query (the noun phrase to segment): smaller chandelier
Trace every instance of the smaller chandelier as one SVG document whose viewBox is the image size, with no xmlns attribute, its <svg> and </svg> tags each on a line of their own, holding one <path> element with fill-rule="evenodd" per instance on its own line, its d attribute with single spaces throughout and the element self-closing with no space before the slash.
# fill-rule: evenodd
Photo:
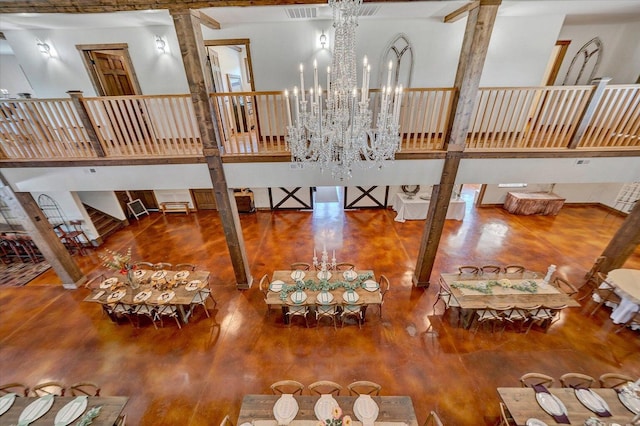
<svg viewBox="0 0 640 426">
<path fill-rule="evenodd" d="M 327 84 L 325 93 L 318 81 L 317 61 L 314 61 L 313 85 L 309 90 L 308 100 L 305 94 L 304 67 L 300 64 L 300 91 L 296 86 L 293 91 L 294 103 L 293 114 L 288 89 L 285 93 L 288 125 L 286 139 L 294 162 L 299 162 L 320 167 L 321 171 L 330 170 L 333 177 L 340 180 L 349 179 L 355 165 L 365 168 L 375 166 L 381 168 L 385 161 L 395 159 L 395 153 L 400 150 L 399 118 L 402 99 L 402 87 L 391 88 L 392 62 L 388 66 L 387 83 L 381 90 L 379 108 L 375 121 L 369 104 L 370 66 L 365 55 L 361 85 L 358 89 L 355 61 L 355 30 L 362 0 L 328 0 L 333 12 L 335 33 L 332 65 L 327 70 Z"/>
</svg>

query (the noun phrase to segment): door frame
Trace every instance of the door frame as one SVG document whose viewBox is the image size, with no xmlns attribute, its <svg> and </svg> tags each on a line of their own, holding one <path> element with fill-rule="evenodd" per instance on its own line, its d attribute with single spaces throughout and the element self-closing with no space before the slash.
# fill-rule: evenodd
<svg viewBox="0 0 640 426">
<path fill-rule="evenodd" d="M 237 39 L 226 39 L 204 40 L 205 47 L 214 46 L 228 46 L 243 45 L 245 49 L 246 53 L 246 71 L 248 79 L 247 81 L 250 85 L 251 91 L 255 91 L 255 87 L 253 74 L 251 53 L 250 48 L 250 39 L 246 38 L 239 38 Z"/>
<path fill-rule="evenodd" d="M 124 60 L 127 73 L 132 83 L 136 95 L 141 95 L 142 91 L 137 78 L 129 52 L 128 45 L 127 43 L 111 43 L 109 44 L 84 44 L 76 45 L 76 48 L 81 55 L 83 64 L 88 74 L 95 91 L 98 96 L 106 96 L 104 89 L 99 79 L 91 56 L 91 52 L 96 51 L 121 51 L 123 60 Z"/>
</svg>

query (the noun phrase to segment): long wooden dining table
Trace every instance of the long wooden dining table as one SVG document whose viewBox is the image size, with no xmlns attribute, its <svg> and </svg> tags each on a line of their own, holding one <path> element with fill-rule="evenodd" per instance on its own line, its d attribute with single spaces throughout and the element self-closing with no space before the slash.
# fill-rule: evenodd
<svg viewBox="0 0 640 426">
<path fill-rule="evenodd" d="M 491 307 L 508 305 L 517 308 L 524 308 L 538 305 L 548 307 L 580 307 L 579 303 L 561 290 L 549 284 L 544 283 L 543 278 L 537 278 L 540 274 L 529 272 L 522 274 L 489 274 L 485 275 L 450 273 L 443 273 L 440 277 L 441 282 L 451 293 L 458 303 L 464 314 L 463 324 L 470 325 L 470 316 L 474 311 Z M 476 289 L 492 281 L 500 280 L 508 280 L 510 287 L 497 285 L 491 287 L 491 292 L 487 293 Z M 528 282 L 536 282 L 536 292 L 530 292 L 513 288 Z"/>
<path fill-rule="evenodd" d="M 497 388 L 499 396 L 518 426 L 525 426 L 528 419 L 533 418 L 540 420 L 549 425 L 561 425 L 538 404 L 534 389 L 521 387 L 517 388 Z M 590 410 L 580 402 L 572 388 L 548 388 L 549 392 L 560 399 L 566 408 L 569 421 L 571 425 L 584 425 L 585 420 L 591 417 L 598 417 L 595 413 Z M 622 424 L 629 424 L 634 415 L 630 410 L 625 407 L 619 399 L 615 390 L 606 388 L 590 388 L 596 393 L 607 403 L 611 417 L 600 417 L 598 418 L 607 424 L 617 423 Z"/>
<path fill-rule="evenodd" d="M 373 396 L 372 399 L 378 404 L 379 412 L 375 424 L 391 423 L 404 424 L 408 426 L 418 426 L 417 420 L 411 397 L 407 396 Z M 280 395 L 245 395 L 241 407 L 237 424 L 252 423 L 256 426 L 256 420 L 273 421 L 273 426 L 278 426 L 272 410 Z M 316 426 L 319 422 L 314 411 L 314 407 L 320 396 L 303 395 L 305 396 L 294 395 L 299 407 L 299 409 L 292 424 L 300 420 L 300 426 Z M 351 416 L 355 423 L 359 423 L 353 411 L 353 406 L 358 396 L 335 396 L 334 398 L 342 410 L 343 414 Z M 263 426 L 268 426 L 266 421 Z"/>
<path fill-rule="evenodd" d="M 98 287 L 92 289 L 91 293 L 83 301 L 97 303 L 105 306 L 120 303 L 133 306 L 140 305 L 156 306 L 165 303 L 177 306 L 182 322 L 187 323 L 190 312 L 187 308 L 191 306 L 198 291 L 209 287 L 210 272 L 201 270 L 191 271 L 175 271 L 169 270 L 159 271 L 139 269 L 138 277 L 135 278 L 139 283 L 139 288 L 133 288 L 129 285 L 124 283 L 124 275 L 115 275 L 109 280 L 118 281 L 108 286 L 109 279 L 102 281 Z M 150 296 L 142 301 L 137 301 L 136 296 L 144 291 L 151 291 Z M 125 291 L 124 296 L 115 300 L 111 296 L 115 291 Z M 162 295 L 167 292 L 173 292 L 173 297 L 167 301 L 163 301 Z M 200 281 L 196 289 L 188 289 L 187 284 L 194 281 Z M 162 274 L 163 278 L 156 278 Z M 158 272 L 165 272 L 159 275 Z"/>
<path fill-rule="evenodd" d="M 90 396 L 87 400 L 87 406 L 83 415 L 93 408 L 97 407 L 101 407 L 99 415 L 92 420 L 91 426 L 113 426 L 116 421 L 121 414 L 129 398 L 124 396 L 117 396 L 95 397 Z M 4 414 L 0 415 L 0 425 L 17 425 L 21 414 L 26 407 L 40 398 L 36 397 L 16 397 L 12 405 Z M 67 404 L 77 397 L 63 397 L 55 396 L 52 407 L 41 417 L 28 425 L 54 425 L 54 421 L 59 411 Z M 75 424 L 82 416 L 81 416 L 71 424 Z"/>
<path fill-rule="evenodd" d="M 358 303 L 363 303 L 363 311 L 366 312 L 366 307 L 370 305 L 380 305 L 382 300 L 380 289 L 372 291 L 357 287 L 354 291 L 358 294 Z M 286 315 L 287 308 L 286 301 L 292 302 L 290 293 L 285 300 L 282 299 L 280 291 L 276 291 L 268 290 L 266 304 L 276 307 L 282 307 L 283 315 L 283 319 L 286 323 L 288 319 Z M 278 280 L 287 285 L 295 285 L 296 283 L 292 276 L 293 270 L 276 270 L 272 276 L 272 282 Z M 305 306 L 314 306 L 320 291 L 305 289 L 304 291 L 307 297 L 300 305 Z M 330 271 L 331 277 L 327 280 L 329 284 L 334 284 L 338 282 L 348 282 L 343 275 L 343 271 Z M 343 300 L 344 288 L 338 288 L 328 291 L 331 293 L 336 304 L 348 303 Z M 318 275 L 321 271 L 304 271 L 304 281 L 311 280 L 315 283 L 319 283 L 321 281 Z M 372 270 L 359 270 L 355 272 L 360 276 L 371 276 L 367 279 L 375 280 L 375 276 Z"/>
</svg>

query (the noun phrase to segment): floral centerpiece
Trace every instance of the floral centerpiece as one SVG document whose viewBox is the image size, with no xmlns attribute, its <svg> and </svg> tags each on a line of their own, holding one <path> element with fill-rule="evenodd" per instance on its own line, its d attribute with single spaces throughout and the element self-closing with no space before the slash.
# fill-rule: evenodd
<svg viewBox="0 0 640 426">
<path fill-rule="evenodd" d="M 341 407 L 337 406 L 332 409 L 332 418 L 323 421 L 319 421 L 317 426 L 352 426 L 352 418 L 348 415 L 341 417 L 343 413 Z"/>
<path fill-rule="evenodd" d="M 125 254 L 106 249 L 107 254 L 100 254 L 99 256 L 103 261 L 103 266 L 111 270 L 118 271 L 119 273 L 127 276 L 127 283 L 133 288 L 138 287 L 135 278 L 134 280 L 133 272 L 136 268 L 134 264 L 131 263 L 131 248 L 129 247 Z"/>
</svg>

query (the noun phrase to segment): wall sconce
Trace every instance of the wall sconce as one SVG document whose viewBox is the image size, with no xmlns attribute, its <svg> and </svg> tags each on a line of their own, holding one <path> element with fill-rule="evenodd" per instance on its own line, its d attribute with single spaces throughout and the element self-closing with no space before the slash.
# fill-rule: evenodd
<svg viewBox="0 0 640 426">
<path fill-rule="evenodd" d="M 40 40 L 37 40 L 37 45 L 39 50 L 42 54 L 47 56 L 51 56 L 51 50 L 50 46 L 46 43 Z"/>
<path fill-rule="evenodd" d="M 166 53 L 166 43 L 161 37 L 156 35 L 155 38 L 156 48 L 163 53 Z"/>
<path fill-rule="evenodd" d="M 327 42 L 327 37 L 324 32 L 324 30 L 322 30 L 322 34 L 320 35 L 319 39 L 322 49 L 324 49 Z"/>
</svg>

